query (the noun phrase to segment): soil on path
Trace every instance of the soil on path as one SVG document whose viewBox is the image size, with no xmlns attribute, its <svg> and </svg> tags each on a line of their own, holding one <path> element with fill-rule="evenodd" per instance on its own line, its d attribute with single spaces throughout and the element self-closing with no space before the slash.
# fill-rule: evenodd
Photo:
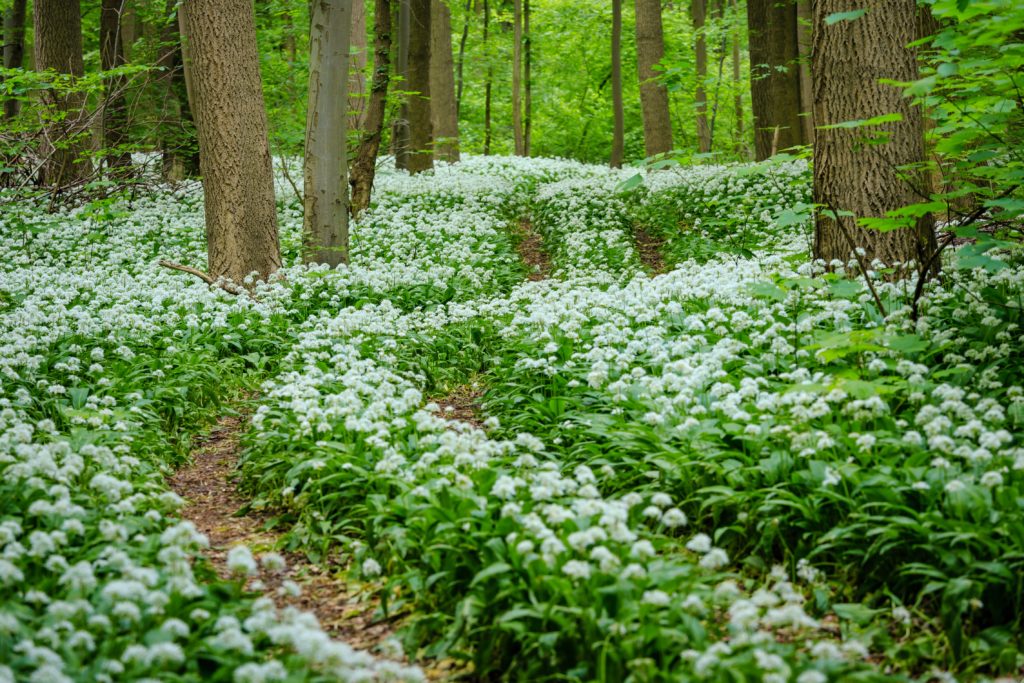
<svg viewBox="0 0 1024 683">
<path fill-rule="evenodd" d="M 639 259 L 651 277 L 667 272 L 667 267 L 661 250 L 665 240 L 657 238 L 636 224 L 633 231 Z"/>
<path fill-rule="evenodd" d="M 527 279 L 531 281 L 538 281 L 547 279 L 551 274 L 552 266 L 549 256 L 544 248 L 542 238 L 533 226 L 530 218 L 521 218 L 517 224 L 517 233 L 516 248 L 522 260 L 527 267 L 528 271 Z"/>
</svg>

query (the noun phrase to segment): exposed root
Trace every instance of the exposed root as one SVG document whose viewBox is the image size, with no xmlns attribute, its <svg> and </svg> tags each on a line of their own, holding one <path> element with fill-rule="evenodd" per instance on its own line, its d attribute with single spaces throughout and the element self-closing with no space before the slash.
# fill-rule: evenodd
<svg viewBox="0 0 1024 683">
<path fill-rule="evenodd" d="M 661 249 L 665 240 L 656 238 L 640 226 L 634 226 L 634 238 L 640 260 L 651 277 L 666 272 L 667 268 Z"/>
<path fill-rule="evenodd" d="M 218 287 L 231 294 L 236 295 L 241 294 L 245 289 L 229 281 L 213 278 L 211 275 L 193 267 L 166 260 L 161 258 L 159 265 L 166 268 L 187 273 L 195 276 L 207 283 L 208 285 Z"/>
<path fill-rule="evenodd" d="M 528 281 L 540 281 L 548 278 L 552 270 L 552 265 L 549 257 L 543 246 L 543 241 L 540 235 L 534 228 L 529 218 L 522 218 L 517 222 L 516 241 L 516 247 L 522 260 L 528 269 Z"/>
</svg>

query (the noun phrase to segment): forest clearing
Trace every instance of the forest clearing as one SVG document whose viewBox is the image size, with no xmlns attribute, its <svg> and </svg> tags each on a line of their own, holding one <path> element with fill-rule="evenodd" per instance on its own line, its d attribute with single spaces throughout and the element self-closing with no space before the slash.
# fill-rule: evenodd
<svg viewBox="0 0 1024 683">
<path fill-rule="evenodd" d="M 86 681 L 565 681 L 636 682 L 1019 681 L 1024 674 L 1024 261 L 1020 213 L 1024 210 L 1024 10 L 1012 0 L 692 0 L 687 8 L 640 0 L 633 4 L 548 0 L 375 0 L 369 3 L 224 0 L 7 0 L 0 136 L 0 569 L 0 683 Z M 594 32 L 604 42 L 558 53 L 556 39 Z"/>
</svg>

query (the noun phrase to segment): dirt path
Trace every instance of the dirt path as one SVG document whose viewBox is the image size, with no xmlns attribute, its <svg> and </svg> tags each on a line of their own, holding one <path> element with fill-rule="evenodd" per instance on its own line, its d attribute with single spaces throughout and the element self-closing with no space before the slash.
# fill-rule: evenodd
<svg viewBox="0 0 1024 683">
<path fill-rule="evenodd" d="M 538 281 L 546 279 L 551 275 L 552 266 L 549 256 L 543 246 L 543 241 L 541 236 L 534 228 L 529 218 L 521 218 L 517 224 L 517 242 L 516 247 L 522 260 L 528 269 L 527 279 L 531 281 Z"/>
<path fill-rule="evenodd" d="M 667 266 L 661 251 L 664 241 L 655 237 L 640 226 L 634 225 L 633 234 L 639 258 L 651 277 L 667 272 Z"/>
</svg>

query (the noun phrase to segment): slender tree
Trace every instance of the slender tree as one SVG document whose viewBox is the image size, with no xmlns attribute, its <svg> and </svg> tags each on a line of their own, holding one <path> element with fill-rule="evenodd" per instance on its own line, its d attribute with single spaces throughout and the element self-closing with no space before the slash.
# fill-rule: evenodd
<svg viewBox="0 0 1024 683">
<path fill-rule="evenodd" d="M 637 65 L 644 133 L 645 152 L 648 157 L 668 152 L 672 149 L 672 133 L 667 86 L 657 80 L 658 73 L 656 68 L 664 57 L 664 42 L 660 0 L 635 0 L 635 23 L 637 50 Z"/>
<path fill-rule="evenodd" d="M 106 164 L 109 170 L 118 172 L 131 165 L 131 155 L 123 146 L 127 136 L 128 116 L 125 94 L 126 79 L 121 76 L 106 79 L 103 115 L 103 134 L 104 146 L 107 151 Z M 101 67 L 105 72 L 126 65 L 121 25 L 127 4 L 126 0 L 102 0 L 100 20 L 100 47 Z"/>
<path fill-rule="evenodd" d="M 347 129 L 360 131 L 364 130 L 368 101 L 366 91 L 366 71 L 368 60 L 368 50 L 366 12 L 365 3 L 361 0 L 354 0 L 351 4 L 351 25 L 349 59 L 349 75 L 347 92 L 349 113 Z"/>
<path fill-rule="evenodd" d="M 395 62 L 396 70 L 396 77 L 399 79 L 402 91 L 409 91 L 409 52 L 410 30 L 410 0 L 398 0 L 397 12 L 398 16 L 398 37 Z M 409 129 L 409 97 L 403 97 L 399 110 L 398 116 L 393 123 L 392 130 L 392 147 L 395 159 L 396 168 L 407 170 L 409 166 L 410 134 Z"/>
<path fill-rule="evenodd" d="M 369 205 L 375 174 L 377 157 L 381 143 L 389 81 L 391 43 L 391 0 L 375 0 L 374 13 L 374 67 L 366 116 L 361 138 L 351 170 L 350 180 L 351 192 L 350 205 L 352 218 L 357 218 Z"/>
<path fill-rule="evenodd" d="M 492 97 L 493 67 L 491 61 L 491 56 L 488 50 L 489 27 L 490 17 L 489 0 L 483 0 L 483 11 L 482 34 L 483 49 L 487 60 L 487 65 L 484 88 L 485 103 L 484 122 L 484 140 L 483 153 L 488 156 L 491 152 L 492 130 Z"/>
<path fill-rule="evenodd" d="M 430 70 L 430 104 L 435 158 L 457 163 L 459 159 L 458 118 L 455 89 L 454 68 L 451 39 L 451 13 L 444 0 L 432 0 Z"/>
<path fill-rule="evenodd" d="M 811 42 L 812 0 L 796 0 L 797 10 L 797 41 L 799 64 L 800 103 L 800 115 L 802 127 L 802 144 L 813 144 L 815 131 L 813 115 L 813 88 L 811 74 Z"/>
<path fill-rule="evenodd" d="M 812 66 L 816 122 L 819 126 L 814 152 L 814 201 L 837 212 L 852 212 L 854 216 L 834 218 L 822 211 L 816 220 L 814 256 L 829 261 L 847 261 L 856 247 L 864 250 L 864 264 L 877 259 L 888 265 L 914 260 L 925 263 L 935 249 L 935 236 L 931 216 L 922 216 L 913 227 L 882 232 L 859 227 L 857 218 L 885 216 L 888 212 L 919 201 L 916 186 L 924 180 L 906 176 L 900 169 L 924 161 L 925 155 L 921 109 L 903 96 L 900 87 L 885 82 L 914 82 L 919 76 L 915 49 L 907 46 L 916 39 L 916 0 L 817 0 L 814 4 Z M 828 127 L 843 122 L 868 119 L 889 114 L 899 114 L 901 119 L 879 126 L 886 139 L 882 144 L 864 144 L 864 129 Z M 829 15 L 863 8 L 867 13 L 854 21 L 825 22 Z"/>
<path fill-rule="evenodd" d="M 797 9 L 796 0 L 747 0 L 751 71 L 751 87 L 756 157 L 760 160 L 793 146 L 805 144 L 801 107 Z"/>
<path fill-rule="evenodd" d="M 461 110 L 462 97 L 464 85 L 464 67 L 465 57 L 469 34 L 470 22 L 472 16 L 473 0 L 466 0 L 464 11 L 464 20 L 459 45 L 458 56 L 456 60 L 456 111 L 457 117 Z"/>
<path fill-rule="evenodd" d="M 409 143 L 408 169 L 412 174 L 433 168 L 433 134 L 431 122 L 430 89 L 431 0 L 410 0 L 410 26 L 408 71 L 409 75 L 408 89 L 413 92 L 408 99 Z"/>
<path fill-rule="evenodd" d="M 304 171 L 304 201 L 303 258 L 308 263 L 324 263 L 333 267 L 348 261 L 348 211 L 346 143 L 348 108 L 349 61 L 350 33 L 352 26 L 352 0 L 313 0 L 310 28 L 310 57 Z"/>
<path fill-rule="evenodd" d="M 742 158 L 746 157 L 748 153 L 745 141 L 744 123 L 743 90 L 741 83 L 741 59 L 742 43 L 739 19 L 738 0 L 732 0 L 733 18 L 731 68 L 732 66 L 732 83 L 734 91 L 734 134 L 736 149 Z"/>
<path fill-rule="evenodd" d="M 160 83 L 162 87 L 161 121 L 159 130 L 162 159 L 162 175 L 165 180 L 177 181 L 187 177 L 197 177 L 201 171 L 194 123 L 187 91 L 182 53 L 182 42 L 179 28 L 177 0 L 167 0 L 165 11 L 166 20 L 160 31 L 160 44 L 156 65 L 160 72 Z"/>
<path fill-rule="evenodd" d="M 532 137 L 532 110 L 533 106 L 532 75 L 532 42 L 530 28 L 530 19 L 531 15 L 530 0 L 523 0 L 523 68 L 524 104 L 523 121 L 523 154 L 528 157 L 531 155 Z"/>
<path fill-rule="evenodd" d="M 265 279 L 281 265 L 272 169 L 267 130 L 267 119 L 262 92 L 253 5 L 250 0 L 184 0 L 179 16 L 183 29 L 188 87 L 198 135 L 205 202 L 209 276 L 241 283 L 252 272 Z"/>
<path fill-rule="evenodd" d="M 8 69 L 22 68 L 24 59 L 24 55 L 26 12 L 26 0 L 14 0 L 11 7 L 4 12 L 3 66 Z M 13 119 L 20 111 L 20 101 L 15 98 L 11 98 L 4 101 L 4 118 Z"/>
<path fill-rule="evenodd" d="M 610 166 L 614 168 L 621 168 L 624 152 L 624 119 L 622 85 L 621 64 L 622 4 L 622 0 L 612 0 L 611 70 L 611 80 L 613 107 L 613 136 Z"/>
<path fill-rule="evenodd" d="M 697 129 L 698 151 L 702 153 L 710 153 L 711 145 L 711 137 L 708 119 L 706 86 L 707 76 L 707 51 L 705 29 L 707 13 L 707 0 L 691 0 L 691 16 L 696 36 L 695 43 L 695 63 L 696 75 L 695 108 Z"/>
<path fill-rule="evenodd" d="M 524 152 L 524 145 L 522 119 L 521 94 L 522 44 L 523 37 L 522 14 L 522 0 L 513 0 L 513 53 L 512 76 L 512 120 L 514 143 L 514 151 L 517 156 L 522 156 Z"/>
<path fill-rule="evenodd" d="M 83 94 L 72 90 L 65 94 L 46 95 L 48 104 L 54 108 L 59 119 L 46 130 L 40 152 L 46 161 L 40 171 L 40 180 L 42 184 L 59 186 L 88 176 L 92 168 L 85 157 L 89 147 L 84 111 L 85 99 Z M 82 46 L 80 5 L 78 0 L 37 0 L 33 3 L 35 36 L 34 46 L 36 67 L 40 70 L 50 70 L 80 78 L 84 73 Z"/>
</svg>

